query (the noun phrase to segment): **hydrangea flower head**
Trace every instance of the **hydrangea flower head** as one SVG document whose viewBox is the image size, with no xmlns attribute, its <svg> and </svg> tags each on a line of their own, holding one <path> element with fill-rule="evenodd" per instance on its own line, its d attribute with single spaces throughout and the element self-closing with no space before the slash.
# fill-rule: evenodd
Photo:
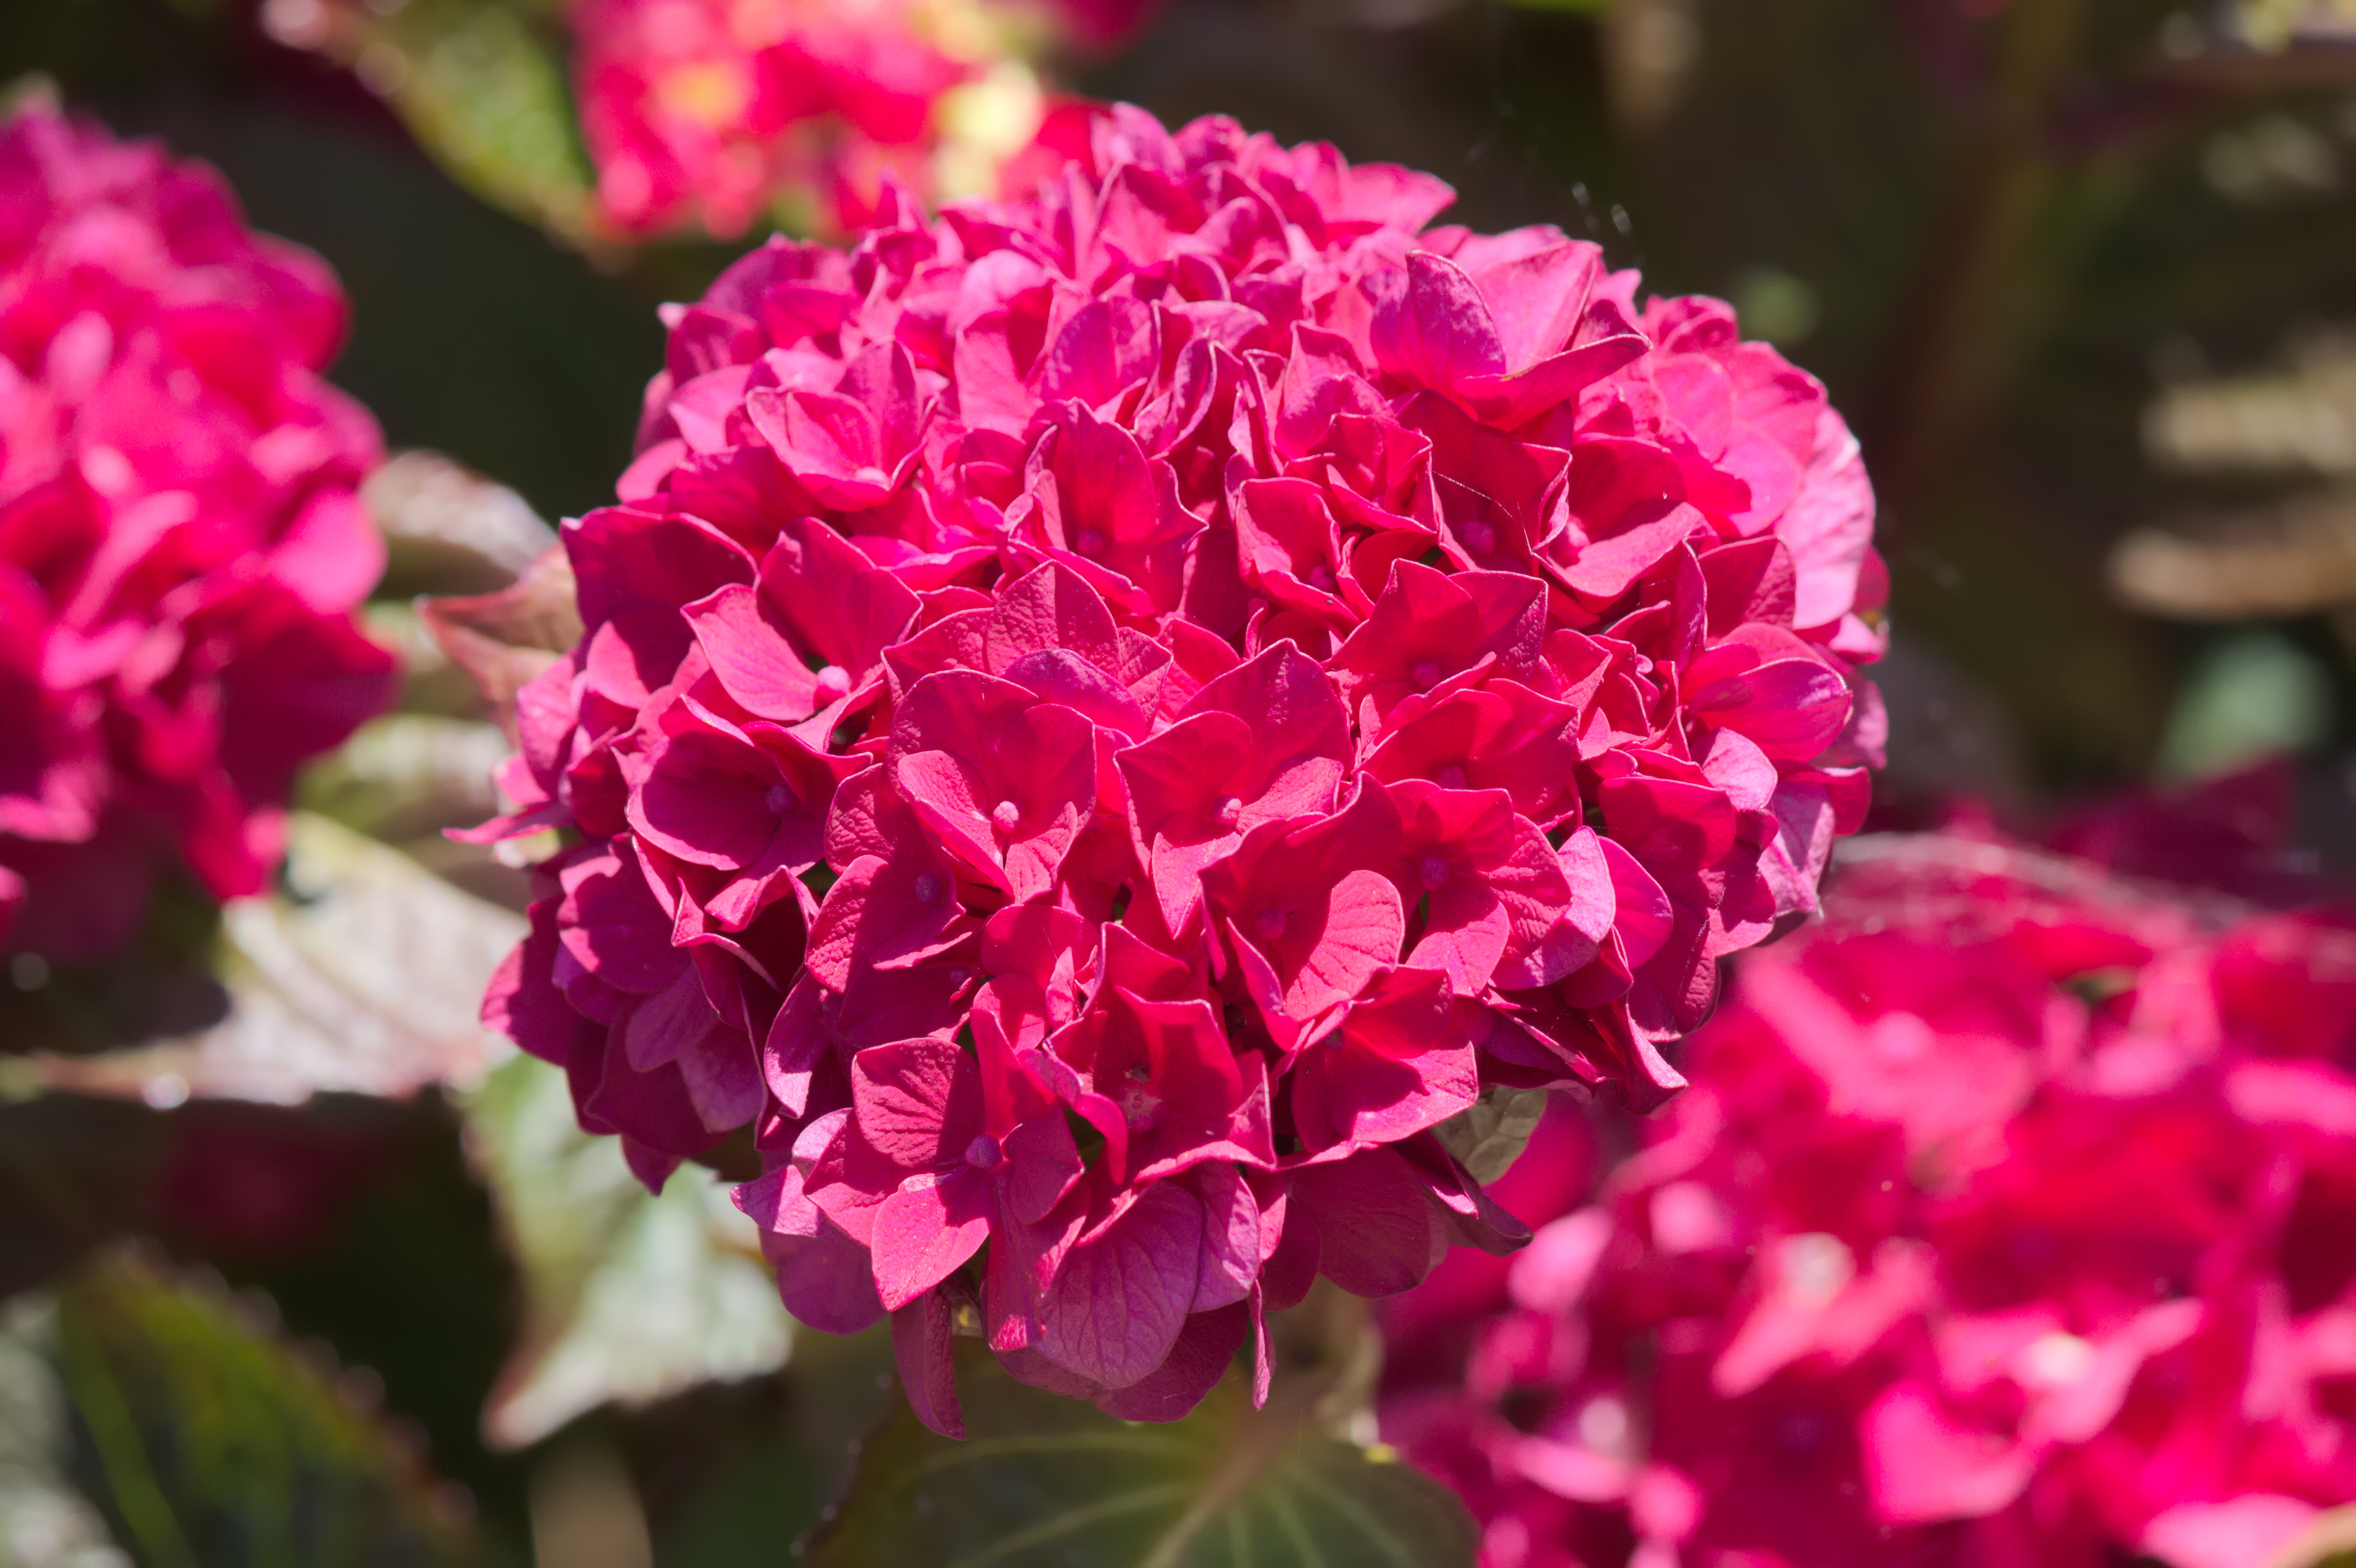
<svg viewBox="0 0 2356 1568">
<path fill-rule="evenodd" d="M 840 230 L 857 229 L 873 215 L 886 182 L 926 193 L 991 188 L 1000 162 L 1027 144 L 1043 114 L 1042 91 L 1016 46 L 1048 20 L 1081 43 L 1101 43 L 1132 29 L 1143 7 L 1133 0 L 1068 0 L 1033 16 L 999 0 L 868 0 L 849 8 L 808 0 L 581 0 L 568 15 L 584 136 L 595 166 L 597 216 L 623 235 L 659 234 L 692 222 L 721 237 L 737 236 L 782 197 L 800 202 L 802 221 Z"/>
<path fill-rule="evenodd" d="M 1723 306 L 1637 302 L 1637 281 L 1550 228 L 1492 237 L 1429 225 L 1451 196 L 1435 179 L 1199 121 L 1174 133 L 1133 108 L 1066 116 L 1025 197 L 889 212 L 847 252 L 773 240 L 673 315 L 621 503 L 565 525 L 586 637 L 523 692 L 504 835 L 563 828 L 526 942 L 491 994 L 488 1016 L 572 1074 L 584 1123 L 616 1134 L 648 1180 L 748 1125 L 770 1170 L 740 1195 L 768 1232 L 786 1300 L 806 1322 L 847 1330 L 890 1312 L 919 1410 L 956 1427 L 943 1354 L 953 1321 L 975 1327 L 1015 1374 L 1139 1419 L 1183 1413 L 1263 1319 L 1323 1274 L 1365 1296 L 1408 1287 L 1454 1242 L 1505 1252 L 1526 1238 L 1435 1132 L 1492 1085 L 1588 1085 L 1651 1105 L 1681 1084 L 1658 1052 L 1709 1008 L 1717 959 L 1807 913 L 1832 837 L 1857 825 L 1879 713 L 1855 668 L 1878 651 L 1870 502 L 1852 441 L 1815 383 L 1736 337 Z"/>
<path fill-rule="evenodd" d="M 2356 924 L 2344 911 L 2272 912 L 2214 893 L 2120 880 L 2106 869 L 1961 830 L 1884 844 L 1849 868 L 1826 928 L 1743 963 L 1733 1002 L 1689 1043 L 1695 1085 L 1597 1187 L 1558 1196 L 1527 1250 L 1486 1273 L 1451 1262 L 1392 1315 L 1394 1372 L 1385 1431 L 1458 1488 L 1484 1525 L 1484 1565 L 2017 1563 L 2083 1568 L 2135 1558 L 2179 1568 L 2265 1568 L 2326 1509 L 2356 1493 Z"/>
<path fill-rule="evenodd" d="M 315 256 L 250 231 L 217 174 L 37 107 L 0 126 L 0 936 L 52 957 L 91 957 L 123 941 L 141 920 L 156 869 L 177 859 L 219 899 L 258 892 L 277 861 L 281 814 L 298 763 L 339 741 L 391 697 L 391 658 L 359 633 L 351 612 L 381 573 L 383 549 L 355 493 L 380 450 L 370 417 L 319 377 L 344 334 L 344 302 L 333 276 Z"/>
</svg>

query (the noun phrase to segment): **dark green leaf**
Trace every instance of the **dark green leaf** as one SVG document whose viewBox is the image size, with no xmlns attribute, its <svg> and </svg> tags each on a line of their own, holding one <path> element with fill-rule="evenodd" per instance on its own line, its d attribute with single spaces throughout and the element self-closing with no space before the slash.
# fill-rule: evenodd
<svg viewBox="0 0 2356 1568">
<path fill-rule="evenodd" d="M 128 1559 L 114 1546 L 102 1516 L 63 1475 L 67 1428 L 65 1403 L 54 1360 L 54 1311 L 48 1297 L 25 1296 L 0 1308 L 0 1561 L 12 1568 L 128 1568 Z"/>
<path fill-rule="evenodd" d="M 506 0 L 414 0 L 400 6 L 353 4 L 326 7 L 323 23 L 285 33 L 282 41 L 319 49 L 345 60 L 397 110 L 419 141 L 456 181 L 482 197 L 579 244 L 589 240 L 588 173 L 573 128 L 565 75 L 545 5 Z"/>
<path fill-rule="evenodd" d="M 904 1406 L 865 1447 L 859 1472 L 831 1526 L 811 1548 L 809 1560 L 828 1568 L 1445 1568 L 1473 1562 L 1473 1529 L 1452 1495 L 1382 1448 L 1363 1449 L 1319 1434 L 1300 1405 L 1280 1396 L 1263 1413 L 1250 1409 L 1248 1383 L 1233 1374 L 1186 1420 L 1166 1425 L 1120 1423 L 1079 1402 L 1023 1386 L 979 1356 L 959 1376 L 969 1441 L 957 1443 L 925 1429 Z"/>
<path fill-rule="evenodd" d="M 432 1487 L 412 1456 L 382 1428 L 368 1390 L 285 1347 L 217 1292 L 181 1286 L 150 1264 L 120 1253 L 94 1266 L 59 1296 L 55 1340 L 74 1453 L 71 1473 L 143 1568 L 407 1568 L 479 1562 L 479 1552 L 458 1520 L 463 1507 Z"/>
</svg>

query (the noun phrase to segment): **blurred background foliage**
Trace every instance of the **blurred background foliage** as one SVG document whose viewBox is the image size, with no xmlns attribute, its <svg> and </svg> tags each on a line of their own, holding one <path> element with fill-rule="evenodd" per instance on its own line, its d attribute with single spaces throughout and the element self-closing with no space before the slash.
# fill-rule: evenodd
<svg viewBox="0 0 2356 1568">
<path fill-rule="evenodd" d="M 317 249 L 350 291 L 355 327 L 335 378 L 375 410 L 402 458 L 369 494 L 395 549 L 371 625 L 410 660 L 403 704 L 314 773 L 282 896 L 214 919 L 166 898 L 132 969 L 80 975 L 13 968 L 0 997 L 0 1564 L 539 1563 L 544 1568 L 675 1568 L 776 1561 L 830 1508 L 887 1397 L 889 1351 L 872 1339 L 790 1338 L 719 1178 L 691 1168 L 658 1201 L 573 1130 L 561 1086 L 472 1028 L 473 998 L 516 924 L 519 878 L 439 831 L 483 816 L 500 738 L 478 697 L 424 633 L 411 599 L 499 588 L 550 539 L 547 522 L 607 499 L 662 345 L 656 304 L 694 295 L 732 252 L 699 242 L 624 251 L 588 239 L 558 32 L 535 0 L 10 0 L 0 7 L 0 82 L 43 77 L 70 102 L 220 165 L 260 226 Z M 1141 39 L 1065 80 L 1178 120 L 1204 112 L 1440 173 L 1477 227 L 1548 221 L 1596 240 L 1659 292 L 1714 292 L 1828 386 L 1867 443 L 1892 578 L 1891 762 L 1876 809 L 1884 826 L 1920 825 L 1965 795 L 2031 827 L 2094 791 L 2194 780 L 2278 754 L 2297 773 L 2305 863 L 2346 872 L 2356 861 L 2356 18 L 2333 0 L 1168 0 Z M 547 634 L 502 625 L 506 656 L 529 661 Z"/>
</svg>

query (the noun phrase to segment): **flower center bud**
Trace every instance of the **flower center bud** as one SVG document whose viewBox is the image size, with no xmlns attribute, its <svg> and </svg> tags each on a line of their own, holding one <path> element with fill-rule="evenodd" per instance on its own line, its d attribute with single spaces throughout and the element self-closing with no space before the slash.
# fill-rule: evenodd
<svg viewBox="0 0 2356 1568">
<path fill-rule="evenodd" d="M 1581 1408 L 1577 1418 L 1577 1432 L 1587 1447 L 1604 1454 L 1617 1454 L 1622 1450 L 1628 1438 L 1630 1426 L 1627 1409 L 1623 1403 L 1611 1395 L 1600 1395 Z"/>
<path fill-rule="evenodd" d="M 848 694 L 851 684 L 849 673 L 840 666 L 829 665 L 819 670 L 815 677 L 815 694 L 819 706 L 825 706 L 840 700 Z"/>
<path fill-rule="evenodd" d="M 1323 592 L 1330 592 L 1335 587 L 1335 580 L 1331 571 L 1322 563 L 1312 568 L 1306 580 L 1310 585 Z"/>
<path fill-rule="evenodd" d="M 1092 528 L 1084 528 L 1078 534 L 1075 541 L 1075 548 L 1079 554 L 1092 558 L 1101 555 L 1106 548 L 1106 540 L 1103 533 Z"/>
<path fill-rule="evenodd" d="M 1021 811 L 1016 803 L 1009 799 L 1001 801 L 993 809 L 991 815 L 991 825 L 1000 835 L 1012 837 L 1020 824 Z"/>
<path fill-rule="evenodd" d="M 1435 781 L 1441 788 L 1453 790 L 1465 788 L 1467 777 L 1464 768 L 1460 765 L 1451 764 L 1440 769 Z"/>
<path fill-rule="evenodd" d="M 1438 684 L 1441 677 L 1440 667 L 1433 660 L 1422 660 L 1414 665 L 1410 672 L 1413 679 L 1420 688 L 1428 690 Z"/>
<path fill-rule="evenodd" d="M 784 782 L 770 785 L 765 796 L 765 805 L 771 815 L 782 816 L 787 814 L 796 803 L 796 795 Z"/>
<path fill-rule="evenodd" d="M 1264 942 L 1274 941 L 1282 935 L 1287 924 L 1287 915 L 1281 909 L 1263 908 L 1253 916 L 1251 925 L 1255 935 Z"/>
<path fill-rule="evenodd" d="M 1239 820 L 1243 804 L 1237 796 L 1228 795 L 1218 800 L 1213 813 L 1213 820 L 1224 827 L 1234 827 Z"/>
<path fill-rule="evenodd" d="M 920 873 L 915 880 L 912 891 L 918 902 L 929 903 L 938 895 L 940 889 L 939 880 L 932 873 Z"/>
<path fill-rule="evenodd" d="M 1141 1130 L 1150 1126 L 1155 1119 L 1162 1101 L 1151 1091 L 1150 1075 L 1140 1068 L 1131 1068 L 1125 1076 L 1129 1082 L 1119 1090 L 1119 1104 L 1125 1121 L 1133 1128 Z"/>
<path fill-rule="evenodd" d="M 995 1168 L 1002 1162 L 1003 1155 L 1001 1140 L 990 1134 L 984 1133 L 976 1136 L 968 1147 L 964 1157 L 968 1164 L 977 1169 L 986 1171 Z"/>
<path fill-rule="evenodd" d="M 129 462 L 120 451 L 111 446 L 99 445 L 89 448 L 81 455 L 82 476 L 89 485 L 102 495 L 117 495 L 128 489 L 136 482 L 136 475 Z"/>
<path fill-rule="evenodd" d="M 1419 868 L 1421 880 L 1427 891 L 1436 890 L 1450 880 L 1453 868 L 1445 858 L 1436 854 L 1425 856 Z"/>
<path fill-rule="evenodd" d="M 2083 1339 L 2058 1330 L 2042 1336 L 2029 1346 L 2023 1354 L 2023 1369 L 2030 1381 L 2046 1388 L 2060 1388 L 2077 1382 L 2092 1371 L 2096 1359 L 2094 1348 Z"/>
</svg>

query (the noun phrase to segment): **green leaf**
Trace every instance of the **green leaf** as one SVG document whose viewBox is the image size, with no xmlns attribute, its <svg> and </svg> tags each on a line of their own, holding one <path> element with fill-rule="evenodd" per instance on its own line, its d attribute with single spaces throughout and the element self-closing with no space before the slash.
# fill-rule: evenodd
<svg viewBox="0 0 2356 1568">
<path fill-rule="evenodd" d="M 305 806 L 380 840 L 402 841 L 481 822 L 501 809 L 492 780 L 512 749 L 497 725 L 485 721 L 423 713 L 394 713 L 366 722 L 336 750 L 306 770 L 300 791 Z"/>
<path fill-rule="evenodd" d="M 1082 1403 L 1018 1384 L 985 1356 L 969 1356 L 958 1380 L 969 1441 L 958 1443 L 928 1431 L 903 1406 L 863 1450 L 860 1469 L 831 1525 L 810 1548 L 808 1560 L 827 1568 L 924 1563 L 930 1568 L 1037 1568 L 1071 1563 L 1109 1568 L 1444 1568 L 1473 1563 L 1474 1530 L 1451 1492 L 1381 1447 L 1363 1448 L 1324 1436 L 1311 1424 L 1303 1402 L 1279 1395 L 1266 1411 L 1253 1412 L 1244 1379 L 1231 1374 L 1189 1418 L 1169 1424 L 1122 1424 Z"/>
<path fill-rule="evenodd" d="M 603 1403 L 644 1405 L 704 1381 L 746 1378 L 775 1371 L 787 1360 L 792 1331 L 754 1229 L 710 1171 L 691 1164 L 674 1173 L 659 1198 L 649 1196 L 627 1171 L 616 1139 L 580 1132 L 564 1073 L 538 1060 L 519 1056 L 491 1073 L 467 1109 L 469 1146 L 498 1207 L 526 1280 L 526 1323 L 485 1413 L 486 1434 L 498 1445 L 524 1446 Z"/>
<path fill-rule="evenodd" d="M 390 557 L 385 577 L 375 592 L 379 598 L 402 598 L 417 593 L 487 592 L 509 585 L 558 542 L 555 533 L 519 494 L 436 452 L 412 450 L 394 453 L 370 474 L 361 487 L 360 499 L 388 544 Z"/>
<path fill-rule="evenodd" d="M 54 1310 L 48 1297 L 25 1296 L 0 1308 L 0 1563 L 14 1568 L 128 1568 L 128 1560 L 113 1545 L 102 1517 L 64 1476 L 68 1412 L 54 1360 Z"/>
<path fill-rule="evenodd" d="M 587 165 L 576 137 L 565 73 L 543 6 L 502 0 L 412 0 L 402 5 L 337 5 L 319 33 L 285 39 L 340 57 L 397 111 L 421 143 L 458 183 L 485 199 L 581 246 L 591 243 Z"/>
<path fill-rule="evenodd" d="M 1545 1112 L 1547 1093 L 1543 1090 L 1498 1087 L 1486 1091 L 1475 1104 L 1443 1122 L 1434 1131 L 1443 1144 L 1462 1161 L 1475 1179 L 1485 1184 L 1503 1175 L 1519 1156 Z"/>
<path fill-rule="evenodd" d="M 29 1057 L 18 1070 L 39 1088 L 137 1097 L 163 1108 L 195 1096 L 292 1104 L 329 1091 L 402 1098 L 433 1083 L 470 1083 L 511 1050 L 477 1021 L 480 998 L 494 968 L 524 931 L 521 917 L 462 891 L 401 853 L 318 816 L 291 815 L 284 895 L 237 901 L 222 911 L 222 979 L 231 997 L 229 1017 L 198 1035 L 88 1056 Z"/>
<path fill-rule="evenodd" d="M 215 1290 L 187 1288 L 126 1253 L 96 1264 L 59 1295 L 54 1339 L 74 1452 L 70 1472 L 112 1523 L 115 1536 L 145 1568 L 416 1568 L 481 1561 L 479 1550 L 458 1521 L 462 1506 L 434 1487 L 405 1446 L 388 1436 L 367 1389 L 306 1353 L 299 1357 Z"/>
<path fill-rule="evenodd" d="M 2331 676 L 2320 662 L 2284 636 L 2267 630 L 2237 634 L 2212 647 L 2197 663 L 2178 695 L 2154 766 L 2162 779 L 2184 781 L 2218 777 L 2269 757 L 2318 748 L 2329 738 L 2334 720 Z"/>
</svg>

